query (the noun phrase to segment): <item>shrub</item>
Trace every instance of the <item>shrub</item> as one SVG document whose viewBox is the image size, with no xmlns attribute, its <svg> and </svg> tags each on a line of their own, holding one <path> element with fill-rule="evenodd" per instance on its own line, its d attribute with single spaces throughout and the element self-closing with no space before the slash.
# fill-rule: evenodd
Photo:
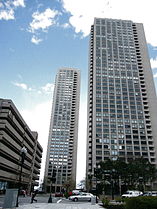
<svg viewBox="0 0 157 209">
<path fill-rule="evenodd" d="M 157 197 L 134 197 L 136 198 L 131 198 L 127 199 L 125 208 L 128 209 L 156 209 L 157 207 Z"/>
<path fill-rule="evenodd" d="M 110 205 L 106 208 L 109 209 L 125 209 L 125 206 L 122 204 L 118 204 L 120 205 Z"/>
<path fill-rule="evenodd" d="M 102 201 L 104 207 L 107 208 L 108 208 L 110 200 L 106 198 L 103 198 Z"/>
<path fill-rule="evenodd" d="M 109 209 L 125 209 L 123 204 L 110 204 L 110 200 L 106 198 L 103 198 L 102 200 L 103 206 L 104 208 Z"/>
<path fill-rule="evenodd" d="M 117 202 L 124 202 L 124 199 L 121 197 L 116 197 L 115 200 Z"/>
<path fill-rule="evenodd" d="M 68 192 L 65 192 L 64 195 L 65 198 L 67 199 L 69 196 Z"/>
</svg>

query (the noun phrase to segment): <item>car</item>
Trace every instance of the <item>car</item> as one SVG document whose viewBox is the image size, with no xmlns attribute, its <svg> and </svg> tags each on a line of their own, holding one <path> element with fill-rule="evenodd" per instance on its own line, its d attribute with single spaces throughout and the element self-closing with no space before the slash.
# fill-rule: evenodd
<svg viewBox="0 0 157 209">
<path fill-rule="evenodd" d="M 121 196 L 123 197 L 121 198 L 127 198 L 141 196 L 143 193 L 140 191 L 133 190 L 129 190 Z"/>
<path fill-rule="evenodd" d="M 91 198 L 96 198 L 93 194 L 89 193 L 80 193 L 77 195 L 73 195 L 69 197 L 69 200 L 76 201 L 74 202 L 81 201 L 90 201 L 93 199 Z"/>
<path fill-rule="evenodd" d="M 74 195 L 79 195 L 81 191 L 79 190 L 73 190 L 72 193 Z"/>
<path fill-rule="evenodd" d="M 63 197 L 63 193 L 57 192 L 56 194 L 55 192 L 55 197 Z"/>
<path fill-rule="evenodd" d="M 157 191 L 152 191 L 151 194 L 152 192 L 152 196 L 157 196 Z"/>
<path fill-rule="evenodd" d="M 24 198 L 26 195 L 26 191 L 24 190 L 20 190 L 19 194 L 23 196 Z"/>
<path fill-rule="evenodd" d="M 143 195 L 144 196 L 157 196 L 157 191 L 145 191 Z"/>
<path fill-rule="evenodd" d="M 152 196 L 152 192 L 150 191 L 145 191 L 143 194 L 143 196 Z"/>
</svg>

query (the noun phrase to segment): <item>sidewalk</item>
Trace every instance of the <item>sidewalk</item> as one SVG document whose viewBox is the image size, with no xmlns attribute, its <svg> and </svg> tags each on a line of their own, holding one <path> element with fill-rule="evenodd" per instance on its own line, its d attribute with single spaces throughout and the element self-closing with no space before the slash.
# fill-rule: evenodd
<svg viewBox="0 0 157 209">
<path fill-rule="evenodd" d="M 17 209 L 37 209 L 35 208 L 42 209 L 100 209 L 100 208 L 102 209 L 102 207 L 97 204 L 93 205 L 90 203 L 82 203 L 78 204 L 80 203 L 74 204 L 66 204 L 50 203 L 34 203 L 32 204 L 19 206 Z"/>
</svg>

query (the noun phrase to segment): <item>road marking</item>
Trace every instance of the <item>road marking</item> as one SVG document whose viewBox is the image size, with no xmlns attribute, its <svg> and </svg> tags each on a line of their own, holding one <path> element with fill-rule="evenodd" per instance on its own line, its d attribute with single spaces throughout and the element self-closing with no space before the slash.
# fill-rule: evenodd
<svg viewBox="0 0 157 209">
<path fill-rule="evenodd" d="M 59 203 L 63 200 L 61 199 L 56 202 Z"/>
</svg>

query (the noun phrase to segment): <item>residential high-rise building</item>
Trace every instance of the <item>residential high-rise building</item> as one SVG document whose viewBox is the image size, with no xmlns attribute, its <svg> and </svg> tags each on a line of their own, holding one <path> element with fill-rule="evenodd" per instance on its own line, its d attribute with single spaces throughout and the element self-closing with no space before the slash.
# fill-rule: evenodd
<svg viewBox="0 0 157 209">
<path fill-rule="evenodd" d="M 51 192 L 61 192 L 63 188 L 65 183 L 69 181 L 74 184 L 76 183 L 77 148 L 78 132 L 79 105 L 80 93 L 80 71 L 76 69 L 70 68 L 63 68 L 58 71 L 56 78 L 54 93 L 50 126 L 48 143 L 47 152 L 46 164 L 45 169 L 45 181 L 46 191 Z"/>
<path fill-rule="evenodd" d="M 152 164 L 156 164 L 157 150 L 157 102 L 153 78 L 148 54 L 146 41 L 143 26 L 141 23 L 137 23 L 127 20 L 119 20 L 113 19 L 95 18 L 94 23 L 91 27 L 90 40 L 89 69 L 88 111 L 87 145 L 87 161 L 86 170 L 87 174 L 92 174 L 94 171 L 94 166 L 97 166 L 100 161 L 103 161 L 109 158 L 113 160 L 120 158 L 126 161 L 126 162 L 134 158 L 142 157 L 148 159 Z"/>
</svg>

